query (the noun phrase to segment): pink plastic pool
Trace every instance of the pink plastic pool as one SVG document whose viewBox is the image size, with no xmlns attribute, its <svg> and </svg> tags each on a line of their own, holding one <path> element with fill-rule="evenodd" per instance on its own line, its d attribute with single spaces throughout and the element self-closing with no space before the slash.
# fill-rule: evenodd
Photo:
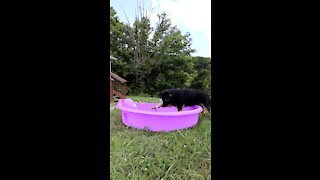
<svg viewBox="0 0 320 180">
<path fill-rule="evenodd" d="M 122 116 L 122 122 L 126 125 L 134 128 L 141 129 L 146 129 L 157 132 L 162 131 L 171 131 L 183 129 L 192 127 L 197 124 L 200 112 L 202 112 L 202 107 L 197 105 L 193 106 L 188 106 L 183 108 L 183 111 L 179 112 L 176 107 L 171 107 L 159 108 L 155 110 L 151 109 L 157 103 L 136 103 L 131 99 L 119 99 L 118 103 L 117 103 L 116 107 L 121 110 Z"/>
</svg>

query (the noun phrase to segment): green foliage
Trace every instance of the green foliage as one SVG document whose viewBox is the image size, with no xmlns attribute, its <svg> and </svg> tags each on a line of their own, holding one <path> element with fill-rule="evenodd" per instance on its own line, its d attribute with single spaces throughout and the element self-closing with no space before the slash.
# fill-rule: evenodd
<svg viewBox="0 0 320 180">
<path fill-rule="evenodd" d="M 190 33 L 183 34 L 176 26 L 173 27 L 170 20 L 165 13 L 158 14 L 158 21 L 155 28 L 151 27 L 150 19 L 144 12 L 140 12 L 132 26 L 120 22 L 114 9 L 110 6 L 110 51 L 113 56 L 117 57 L 118 60 L 112 62 L 112 71 L 127 80 L 128 90 L 128 94 L 135 94 L 146 93 L 150 95 L 154 95 L 158 92 L 168 88 L 188 88 L 190 87 L 204 90 L 209 93 L 211 88 L 210 82 L 211 66 L 211 58 L 191 57 L 195 50 L 191 48 L 192 42 Z"/>
<path fill-rule="evenodd" d="M 200 89 L 205 91 L 209 94 L 211 94 L 211 60 L 210 58 L 198 57 L 193 57 L 194 70 L 196 71 L 196 75 L 193 79 L 190 86 L 191 88 Z"/>
</svg>

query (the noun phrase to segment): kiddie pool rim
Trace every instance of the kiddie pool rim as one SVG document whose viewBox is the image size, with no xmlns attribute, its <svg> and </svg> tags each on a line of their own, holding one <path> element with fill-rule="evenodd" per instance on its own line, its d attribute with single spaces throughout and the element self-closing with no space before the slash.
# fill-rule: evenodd
<svg viewBox="0 0 320 180">
<path fill-rule="evenodd" d="M 129 99 L 119 99 L 117 104 L 116 107 L 122 111 L 130 112 L 135 113 L 150 115 L 163 116 L 177 116 L 186 115 L 197 114 L 201 112 L 203 110 L 201 106 L 197 105 L 195 105 L 196 107 L 196 109 L 186 111 L 178 112 L 159 112 L 155 111 L 155 112 L 139 110 L 140 109 L 133 109 L 125 107 L 122 105 L 122 101 L 127 100 L 132 100 L 134 102 L 132 99 L 128 98 Z M 151 104 L 157 104 L 155 103 L 148 103 Z M 144 103 L 146 102 L 141 102 Z"/>
</svg>

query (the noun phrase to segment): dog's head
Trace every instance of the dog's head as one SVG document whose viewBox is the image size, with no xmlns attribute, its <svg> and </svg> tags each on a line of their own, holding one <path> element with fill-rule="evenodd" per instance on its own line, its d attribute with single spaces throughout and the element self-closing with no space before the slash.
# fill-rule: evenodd
<svg viewBox="0 0 320 180">
<path fill-rule="evenodd" d="M 159 97 L 161 98 L 163 102 L 162 107 L 165 107 L 169 105 L 171 100 L 172 94 L 171 93 L 167 91 L 162 91 L 164 92 L 159 93 Z"/>
</svg>

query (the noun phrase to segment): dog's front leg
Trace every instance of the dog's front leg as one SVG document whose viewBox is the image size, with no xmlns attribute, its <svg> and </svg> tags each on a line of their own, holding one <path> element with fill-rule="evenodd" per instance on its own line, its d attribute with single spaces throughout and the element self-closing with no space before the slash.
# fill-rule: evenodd
<svg viewBox="0 0 320 180">
<path fill-rule="evenodd" d="M 156 109 L 162 107 L 162 103 L 160 103 L 152 107 L 152 109 Z"/>
<path fill-rule="evenodd" d="M 151 108 L 152 109 L 156 109 L 162 107 L 163 103 L 162 99 L 160 97 L 160 103 L 159 103 Z"/>
<path fill-rule="evenodd" d="M 183 105 L 178 105 L 177 108 L 179 112 L 182 111 L 183 107 Z"/>
</svg>

